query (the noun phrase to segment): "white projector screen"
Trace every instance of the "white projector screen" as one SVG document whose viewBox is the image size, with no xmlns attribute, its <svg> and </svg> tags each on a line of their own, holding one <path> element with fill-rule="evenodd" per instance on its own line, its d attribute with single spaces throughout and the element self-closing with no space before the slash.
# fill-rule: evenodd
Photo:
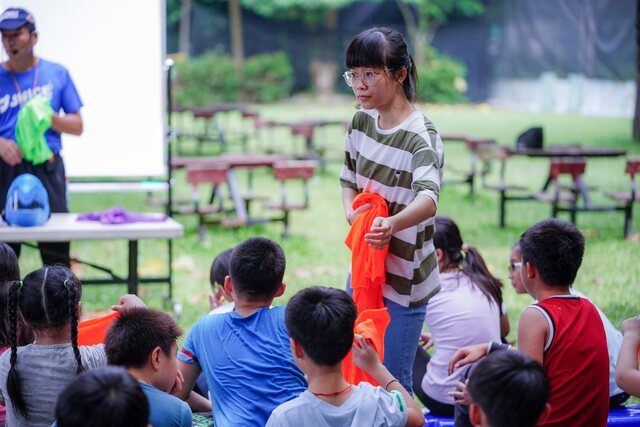
<svg viewBox="0 0 640 427">
<path fill-rule="evenodd" d="M 85 130 L 80 137 L 63 135 L 63 155 L 68 177 L 158 177 L 167 175 L 165 142 L 166 116 L 166 87 L 163 66 L 165 55 L 165 2 L 161 0 L 0 0 L 2 10 L 13 6 L 27 8 L 34 16 L 39 39 L 34 51 L 37 56 L 64 65 L 69 71 L 84 104 L 81 113 Z M 7 54 L 2 49 L 2 59 L 6 60 Z"/>
</svg>

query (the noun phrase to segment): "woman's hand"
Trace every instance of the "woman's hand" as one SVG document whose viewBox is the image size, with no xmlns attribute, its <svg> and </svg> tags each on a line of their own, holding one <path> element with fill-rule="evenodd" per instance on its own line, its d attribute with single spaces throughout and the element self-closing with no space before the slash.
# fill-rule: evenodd
<svg viewBox="0 0 640 427">
<path fill-rule="evenodd" d="M 419 342 L 422 347 L 425 351 L 432 347 L 434 344 L 433 337 L 432 339 L 432 334 L 427 332 L 423 332 L 420 334 L 420 338 Z"/>
<path fill-rule="evenodd" d="M 454 405 L 465 405 L 467 406 L 471 404 L 472 400 L 467 390 L 467 386 L 469 381 L 468 378 L 464 383 L 460 381 L 457 382 L 457 391 L 448 392 L 449 396 L 453 397 L 454 401 Z"/>
<path fill-rule="evenodd" d="M 486 355 L 488 350 L 488 344 L 480 344 L 464 347 L 456 351 L 449 361 L 448 370 L 448 374 L 450 375 L 457 369 L 470 363 L 472 363 L 478 360 Z"/>
<path fill-rule="evenodd" d="M 369 233 L 365 234 L 365 242 L 374 249 L 383 249 L 389 242 L 394 231 L 392 223 L 389 218 L 383 217 L 376 217 L 373 222 Z"/>
<path fill-rule="evenodd" d="M 115 305 L 111 307 L 112 310 L 120 312 L 127 309 L 135 307 L 141 307 L 145 308 L 146 304 L 137 296 L 133 294 L 126 294 L 121 297 L 119 301 L 119 305 Z"/>
<path fill-rule="evenodd" d="M 363 212 L 371 208 L 373 206 L 372 205 L 368 203 L 361 206 L 356 209 L 349 212 L 346 216 L 349 225 L 352 225 L 358 215 Z"/>
</svg>

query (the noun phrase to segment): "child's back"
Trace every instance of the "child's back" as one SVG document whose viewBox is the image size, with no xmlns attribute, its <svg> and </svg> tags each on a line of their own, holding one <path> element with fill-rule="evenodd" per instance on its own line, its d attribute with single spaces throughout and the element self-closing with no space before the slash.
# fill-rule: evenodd
<svg viewBox="0 0 640 427">
<path fill-rule="evenodd" d="M 205 372 L 211 393 L 216 425 L 264 425 L 272 410 L 280 404 L 295 397 L 305 389 L 306 385 L 303 375 L 295 364 L 289 350 L 289 339 L 284 322 L 284 307 L 261 308 L 245 318 L 236 312 L 218 315 L 205 316 L 193 327 L 184 344 L 180 356 L 180 360 L 196 364 Z"/>
<path fill-rule="evenodd" d="M 23 399 L 29 409 L 29 416 L 27 420 L 15 413 L 10 401 L 7 389 L 7 376 L 10 366 L 10 351 L 5 352 L 0 358 L 0 399 L 5 399 L 8 425 L 17 427 L 24 426 L 50 426 L 54 417 L 55 404 L 60 393 L 77 375 L 76 359 L 71 343 L 64 344 L 40 345 L 32 344 L 17 348 L 17 355 L 16 368 L 19 374 Z M 85 370 L 107 365 L 106 358 L 102 344 L 97 346 L 83 346 L 79 348 L 83 366 Z"/>
<path fill-rule="evenodd" d="M 594 420 L 606 420 L 608 412 L 609 380 L 609 364 L 605 333 L 600 317 L 595 307 L 589 300 L 571 295 L 549 297 L 533 305 L 537 309 L 548 319 L 551 333 L 545 344 L 543 364 L 551 383 L 551 397 L 549 402 L 552 409 L 551 417 L 544 423 L 540 424 L 546 426 L 578 426 L 599 425 Z"/>
<path fill-rule="evenodd" d="M 308 390 L 295 399 L 284 404 L 274 410 L 267 426 L 297 426 L 312 425 L 316 427 L 353 426 L 374 426 L 405 425 L 407 416 L 403 409 L 404 401 L 399 398 L 399 394 L 386 392 L 382 387 L 375 387 L 368 383 L 362 382 L 358 385 L 353 387 L 352 393 L 347 400 L 338 406 L 321 400 Z"/>
</svg>

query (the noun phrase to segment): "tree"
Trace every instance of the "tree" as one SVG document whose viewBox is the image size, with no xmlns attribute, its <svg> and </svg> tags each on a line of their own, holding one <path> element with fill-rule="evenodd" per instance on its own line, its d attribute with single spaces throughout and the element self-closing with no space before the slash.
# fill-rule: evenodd
<svg viewBox="0 0 640 427">
<path fill-rule="evenodd" d="M 479 15 L 484 12 L 485 8 L 482 0 L 395 0 L 403 17 L 411 44 L 413 45 L 414 55 L 414 59 L 417 64 L 425 64 L 425 50 L 426 46 L 430 45 L 437 30 L 440 26 L 448 21 L 449 17 L 456 14 L 468 17 Z"/>
<path fill-rule="evenodd" d="M 635 140 L 640 142 L 640 1 L 636 1 L 636 20 L 635 24 L 636 34 L 636 99 L 632 133 Z"/>
</svg>

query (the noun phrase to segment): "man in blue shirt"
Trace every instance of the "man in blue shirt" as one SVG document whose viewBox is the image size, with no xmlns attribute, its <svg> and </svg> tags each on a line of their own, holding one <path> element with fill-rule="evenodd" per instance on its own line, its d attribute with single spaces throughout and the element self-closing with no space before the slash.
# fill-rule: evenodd
<svg viewBox="0 0 640 427">
<path fill-rule="evenodd" d="M 42 181 L 48 193 L 51 213 L 68 212 L 64 163 L 60 157 L 62 132 L 77 135 L 82 134 L 83 126 L 80 110 L 83 104 L 67 70 L 63 66 L 40 58 L 34 55 L 33 49 L 38 39 L 33 16 L 23 8 L 9 8 L 0 15 L 0 31 L 2 35 L 2 44 L 9 58 L 0 66 L 0 211 L 4 210 L 7 189 L 15 177 L 24 173 L 34 174 Z M 34 164 L 23 159 L 23 154 L 16 142 L 15 132 L 18 113 L 23 105 L 30 99 L 38 95 L 43 96 L 50 100 L 54 112 L 50 128 L 45 134 L 46 141 L 53 154 L 49 160 L 41 164 Z M 42 260 L 45 265 L 59 263 L 69 266 L 69 242 L 59 242 L 51 243 L 39 242 Z M 20 252 L 20 244 L 12 245 L 18 256 Z"/>
</svg>

